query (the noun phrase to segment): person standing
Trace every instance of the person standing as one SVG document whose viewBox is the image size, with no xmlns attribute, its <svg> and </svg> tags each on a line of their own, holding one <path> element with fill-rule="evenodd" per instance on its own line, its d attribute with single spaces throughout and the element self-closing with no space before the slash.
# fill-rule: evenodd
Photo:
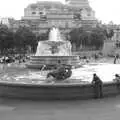
<svg viewBox="0 0 120 120">
<path fill-rule="evenodd" d="M 114 63 L 115 65 L 118 58 L 119 58 L 119 54 L 116 54 L 114 58 Z"/>
<path fill-rule="evenodd" d="M 93 77 L 92 84 L 94 88 L 95 96 L 95 98 L 102 98 L 103 96 L 103 83 L 101 79 L 95 74 L 93 74 Z"/>
</svg>

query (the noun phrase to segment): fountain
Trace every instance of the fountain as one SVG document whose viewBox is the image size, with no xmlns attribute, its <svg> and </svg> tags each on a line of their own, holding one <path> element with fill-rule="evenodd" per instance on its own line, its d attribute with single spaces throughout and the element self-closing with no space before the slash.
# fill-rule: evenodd
<svg viewBox="0 0 120 120">
<path fill-rule="evenodd" d="M 30 99 L 51 100 L 60 99 L 58 100 L 65 99 L 82 99 L 93 98 L 94 96 L 94 92 L 93 87 L 91 84 L 92 77 L 93 73 L 97 73 L 98 76 L 102 79 L 104 83 L 103 88 L 103 95 L 106 96 L 120 93 L 119 89 L 116 87 L 116 83 L 112 82 L 113 79 L 115 74 L 120 70 L 120 65 L 118 64 L 102 63 L 88 63 L 81 66 L 83 67 L 77 68 L 75 67 L 79 65 L 79 57 L 77 56 L 72 55 L 71 50 L 71 43 L 62 39 L 59 31 L 57 28 L 53 27 L 50 32 L 49 36 L 49 40 L 39 42 L 38 45 L 36 53 L 34 56 L 31 56 L 30 62 L 26 64 L 23 68 L 20 64 L 16 66 L 13 66 L 17 64 L 13 64 L 12 66 L 6 66 L 8 67 L 4 69 L 0 68 L 1 72 L 0 73 L 0 96 L 5 97 L 19 98 Z M 53 69 L 58 63 L 63 64 L 75 66 L 73 67 L 77 69 L 72 69 L 72 76 L 64 80 L 58 81 L 53 81 L 55 80 L 47 81 L 52 78 L 47 79 L 46 75 L 48 75 L 49 69 Z M 42 69 L 44 65 L 48 67 L 49 68 L 43 71 Z"/>
<path fill-rule="evenodd" d="M 46 65 L 48 69 L 51 68 L 52 68 L 58 64 L 59 61 L 62 64 L 69 64 L 73 66 L 78 66 L 79 62 L 79 56 L 76 56 L 72 55 L 71 50 L 71 43 L 68 41 L 62 39 L 60 33 L 59 29 L 54 27 L 53 27 L 50 32 L 49 35 L 49 40 L 43 41 L 38 42 L 37 50 L 35 56 L 31 56 L 31 58 L 30 62 L 26 65 L 28 68 L 40 69 L 44 66 L 42 65 Z"/>
</svg>

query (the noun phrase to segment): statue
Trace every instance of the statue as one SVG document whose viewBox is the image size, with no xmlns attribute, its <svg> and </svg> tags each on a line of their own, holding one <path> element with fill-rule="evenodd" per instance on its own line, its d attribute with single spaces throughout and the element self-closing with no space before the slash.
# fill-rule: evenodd
<svg viewBox="0 0 120 120">
<path fill-rule="evenodd" d="M 48 73 L 47 75 L 47 79 L 48 78 L 52 76 L 54 79 L 55 77 L 55 80 L 61 81 L 66 79 L 70 77 L 71 77 L 72 73 L 71 67 L 72 69 L 71 65 L 59 65 L 61 66 L 57 67 L 57 69 L 53 71 Z"/>
</svg>

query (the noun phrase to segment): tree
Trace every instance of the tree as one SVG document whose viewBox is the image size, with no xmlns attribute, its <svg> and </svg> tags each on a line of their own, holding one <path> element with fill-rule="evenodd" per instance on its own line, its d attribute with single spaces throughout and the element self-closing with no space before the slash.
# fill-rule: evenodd
<svg viewBox="0 0 120 120">
<path fill-rule="evenodd" d="M 38 41 L 42 41 L 47 40 L 49 39 L 49 35 L 50 29 L 48 29 L 46 33 L 42 33 L 37 37 Z"/>
<path fill-rule="evenodd" d="M 104 43 L 104 39 L 103 35 L 96 32 L 94 33 L 92 33 L 91 36 L 91 46 L 94 46 L 96 50 L 97 49 L 101 49 L 102 48 Z"/>
<path fill-rule="evenodd" d="M 100 28 L 101 27 L 97 27 L 95 28 L 88 28 L 90 29 L 84 28 L 80 28 L 74 29 L 69 33 L 70 37 L 70 40 L 72 44 L 75 43 L 77 48 L 79 48 L 81 45 L 81 48 L 91 48 L 89 47 L 97 49 L 103 48 L 102 47 L 104 43 L 105 37 L 106 37 L 105 34 L 104 29 Z"/>
<path fill-rule="evenodd" d="M 92 45 L 97 49 L 101 49 L 103 47 L 104 41 L 106 38 L 106 36 L 103 28 L 97 27 L 96 28 L 92 30 L 91 35 L 91 45 Z"/>
<path fill-rule="evenodd" d="M 16 32 L 15 35 L 15 47 L 19 49 L 20 51 L 23 50 L 24 50 L 24 53 L 28 47 L 29 46 L 34 50 L 35 49 L 37 44 L 37 40 L 36 36 L 30 29 L 26 27 L 22 27 L 20 26 Z"/>
<path fill-rule="evenodd" d="M 81 43 L 80 39 L 82 32 L 83 34 L 83 29 L 81 28 L 77 28 L 79 29 L 74 29 L 69 33 L 70 39 L 70 41 L 72 44 L 75 43 L 77 48 L 78 47 L 79 47 Z"/>
<path fill-rule="evenodd" d="M 14 47 L 14 33 L 9 29 L 8 28 L 6 25 L 1 24 L 0 27 L 0 47 L 1 53 L 4 53 L 9 51 L 9 49 L 13 49 Z"/>
<path fill-rule="evenodd" d="M 107 38 L 111 40 L 111 39 L 114 35 L 114 30 L 112 29 L 108 29 L 110 30 L 106 29 L 105 32 Z"/>
</svg>

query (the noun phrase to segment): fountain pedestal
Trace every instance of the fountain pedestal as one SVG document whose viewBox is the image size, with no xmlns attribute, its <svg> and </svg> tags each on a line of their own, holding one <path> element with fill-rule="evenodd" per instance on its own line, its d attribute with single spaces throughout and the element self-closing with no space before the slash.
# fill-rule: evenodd
<svg viewBox="0 0 120 120">
<path fill-rule="evenodd" d="M 72 48 L 70 41 L 62 40 L 60 34 L 59 30 L 56 28 L 52 28 L 49 35 L 49 40 L 43 41 L 38 42 L 38 45 L 37 50 L 35 56 L 31 56 L 30 62 L 26 65 L 29 68 L 40 69 L 45 65 L 46 65 L 48 69 L 53 67 L 59 64 L 63 64 L 77 66 L 79 63 L 79 56 L 75 56 L 71 54 L 71 46 Z"/>
<path fill-rule="evenodd" d="M 29 64 L 25 65 L 29 68 L 37 69 L 41 69 L 43 66 L 44 65 L 45 65 L 49 68 L 56 66 L 59 62 L 59 60 L 61 64 L 65 64 L 68 65 L 68 64 L 73 66 L 77 66 L 79 63 L 79 57 L 77 56 L 31 56 L 31 60 L 30 60 Z"/>
</svg>

